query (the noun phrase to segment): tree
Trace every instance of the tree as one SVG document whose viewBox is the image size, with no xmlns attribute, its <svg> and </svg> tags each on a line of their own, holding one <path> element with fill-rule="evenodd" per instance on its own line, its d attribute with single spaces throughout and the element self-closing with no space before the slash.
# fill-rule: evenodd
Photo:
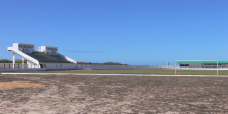
<svg viewBox="0 0 228 114">
<path fill-rule="evenodd" d="M 0 63 L 12 63 L 12 61 L 7 59 L 2 59 L 1 61 L 0 59 Z"/>
</svg>

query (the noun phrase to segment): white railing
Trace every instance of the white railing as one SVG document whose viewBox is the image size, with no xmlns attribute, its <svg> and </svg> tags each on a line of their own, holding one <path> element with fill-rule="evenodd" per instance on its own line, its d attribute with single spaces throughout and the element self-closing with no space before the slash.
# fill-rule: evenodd
<svg viewBox="0 0 228 114">
<path fill-rule="evenodd" d="M 70 58 L 59 53 L 57 54 L 69 61 L 73 63 L 77 64 L 77 61 L 74 60 Z"/>
</svg>

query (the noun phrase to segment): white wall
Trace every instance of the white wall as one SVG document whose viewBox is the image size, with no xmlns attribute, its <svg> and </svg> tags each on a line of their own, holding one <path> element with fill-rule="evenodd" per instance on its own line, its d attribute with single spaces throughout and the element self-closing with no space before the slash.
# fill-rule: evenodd
<svg viewBox="0 0 228 114">
<path fill-rule="evenodd" d="M 77 68 L 77 64 L 73 64 L 63 63 L 46 63 L 46 69 L 49 70 L 58 70 L 71 69 L 76 69 Z"/>
<path fill-rule="evenodd" d="M 37 65 L 29 61 L 27 61 L 27 68 L 40 68 L 40 65 L 39 64 Z"/>
<path fill-rule="evenodd" d="M 77 68 L 77 64 L 62 64 L 62 68 L 58 67 L 61 69 L 76 69 Z"/>
</svg>

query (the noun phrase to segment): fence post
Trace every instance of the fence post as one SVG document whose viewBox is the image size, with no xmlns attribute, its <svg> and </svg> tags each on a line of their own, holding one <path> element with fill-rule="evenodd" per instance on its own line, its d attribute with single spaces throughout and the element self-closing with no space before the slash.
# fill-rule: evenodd
<svg viewBox="0 0 228 114">
<path fill-rule="evenodd" d="M 217 61 L 217 76 L 218 74 L 218 59 Z"/>
<path fill-rule="evenodd" d="M 176 60 L 175 62 L 175 76 L 176 74 Z"/>
</svg>

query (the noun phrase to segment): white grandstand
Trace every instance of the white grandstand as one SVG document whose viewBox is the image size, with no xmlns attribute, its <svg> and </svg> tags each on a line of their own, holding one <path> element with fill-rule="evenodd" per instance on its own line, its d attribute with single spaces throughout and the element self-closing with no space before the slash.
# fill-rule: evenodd
<svg viewBox="0 0 228 114">
<path fill-rule="evenodd" d="M 34 49 L 34 45 L 32 44 L 17 43 L 13 43 L 13 47 L 8 47 L 8 51 L 12 51 L 13 53 L 13 69 L 15 65 L 15 54 L 16 54 L 22 57 L 22 61 L 27 60 L 27 68 L 44 68 L 48 70 L 51 69 L 55 70 L 58 69 L 76 69 L 77 67 L 77 62 L 74 60 L 59 53 L 58 52 L 58 47 L 43 46 L 39 46 L 39 49 L 37 50 Z M 24 62 L 22 62 L 22 68 L 24 68 Z"/>
</svg>

